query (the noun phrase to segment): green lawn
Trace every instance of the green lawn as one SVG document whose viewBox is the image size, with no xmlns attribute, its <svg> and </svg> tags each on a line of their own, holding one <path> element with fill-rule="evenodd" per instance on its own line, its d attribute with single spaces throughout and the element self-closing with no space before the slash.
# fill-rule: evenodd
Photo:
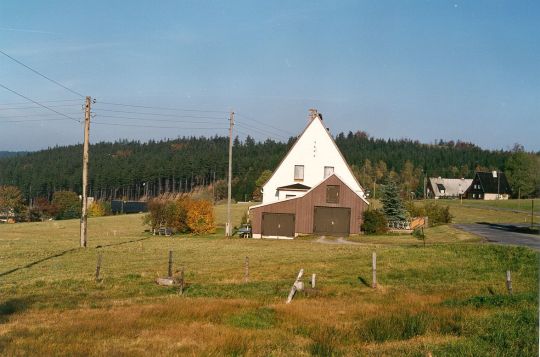
<svg viewBox="0 0 540 357">
<path fill-rule="evenodd" d="M 222 235 L 158 237 L 145 233 L 140 214 L 89 219 L 89 249 L 78 249 L 78 220 L 8 225 L 0 225 L 0 355 L 101 355 L 310 356 L 368 355 L 379 356 L 423 356 L 430 352 L 435 356 L 536 356 L 538 352 L 538 254 L 530 249 L 486 244 L 476 237 L 446 226 L 427 229 L 427 245 L 410 236 L 351 237 L 357 244 L 322 244 L 309 237 L 292 241 L 241 239 L 226 239 Z M 166 275 L 168 250 L 174 250 L 174 270 L 184 267 L 188 286 L 184 295 L 180 297 L 174 288 L 160 287 L 154 283 L 155 277 Z M 284 303 L 290 287 L 301 267 L 306 276 L 317 273 L 317 289 L 304 291 L 288 306 Z M 378 289 L 371 289 L 371 253 L 377 251 Z M 93 281 L 98 251 L 103 254 L 102 282 Z M 514 295 L 507 295 L 504 278 L 507 269 L 512 271 Z M 248 255 L 250 264 L 249 282 L 244 284 L 244 260 Z M 237 205 L 232 212 L 241 213 L 247 206 Z M 219 206 L 217 216 L 223 222 L 223 207 Z"/>
<path fill-rule="evenodd" d="M 530 214 L 532 206 L 532 201 L 534 201 L 534 211 L 536 215 L 540 215 L 540 199 L 520 199 L 522 200 L 514 199 L 510 199 L 508 200 L 463 200 L 461 203 L 460 200 L 441 200 L 442 203 L 454 205 L 463 205 L 476 207 L 481 208 L 491 208 L 509 210 L 513 210 L 524 211 Z"/>
</svg>

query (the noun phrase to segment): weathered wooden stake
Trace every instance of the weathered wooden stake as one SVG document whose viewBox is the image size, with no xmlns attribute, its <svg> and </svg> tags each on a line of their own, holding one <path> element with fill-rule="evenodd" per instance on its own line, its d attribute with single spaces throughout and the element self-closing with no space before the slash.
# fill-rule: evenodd
<svg viewBox="0 0 540 357">
<path fill-rule="evenodd" d="M 98 255 L 96 267 L 95 277 L 95 281 L 98 282 L 100 279 L 100 272 L 102 261 L 102 253 L 100 252 L 99 251 Z"/>
<path fill-rule="evenodd" d="M 303 284 L 299 281 L 303 275 L 304 271 L 305 270 L 301 269 L 292 287 L 287 299 L 286 303 L 289 304 L 292 300 L 297 290 L 302 290 L 303 286 Z"/>
<path fill-rule="evenodd" d="M 506 273 L 506 285 L 509 293 L 511 296 L 513 292 L 512 289 L 512 285 L 511 274 L 510 270 L 507 270 Z"/>
<path fill-rule="evenodd" d="M 316 274 L 313 273 L 312 275 L 311 282 L 311 287 L 314 288 L 315 288 L 316 284 Z"/>
<path fill-rule="evenodd" d="M 182 267 L 180 275 L 180 281 L 179 294 L 182 295 L 183 295 L 184 287 L 184 268 Z"/>
<path fill-rule="evenodd" d="M 244 278 L 244 282 L 247 283 L 249 282 L 249 258 L 247 255 L 245 258 L 245 267 Z"/>
<path fill-rule="evenodd" d="M 173 252 L 171 249 L 169 252 L 168 270 L 168 276 L 170 279 L 173 275 L 173 271 L 172 273 L 173 267 Z"/>
<path fill-rule="evenodd" d="M 372 255 L 372 288 L 377 288 L 376 269 L 376 252 L 373 252 Z"/>
</svg>

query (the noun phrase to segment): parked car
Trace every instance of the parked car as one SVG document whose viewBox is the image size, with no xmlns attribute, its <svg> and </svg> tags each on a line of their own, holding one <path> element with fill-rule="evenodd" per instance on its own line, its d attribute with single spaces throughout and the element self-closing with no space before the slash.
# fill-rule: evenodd
<svg viewBox="0 0 540 357">
<path fill-rule="evenodd" d="M 250 224 L 242 224 L 237 230 L 236 232 L 240 238 L 251 238 L 252 236 L 252 229 Z"/>
</svg>

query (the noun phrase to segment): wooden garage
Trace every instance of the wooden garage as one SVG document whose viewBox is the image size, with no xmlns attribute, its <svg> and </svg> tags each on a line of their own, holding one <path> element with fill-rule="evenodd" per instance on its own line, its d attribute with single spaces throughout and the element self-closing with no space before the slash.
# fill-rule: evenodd
<svg viewBox="0 0 540 357">
<path fill-rule="evenodd" d="M 314 209 L 314 222 L 313 233 L 321 235 L 344 236 L 348 236 L 350 232 L 350 225 L 351 209 L 344 207 L 334 207 L 316 206 Z"/>
<path fill-rule="evenodd" d="M 262 215 L 262 235 L 270 237 L 294 237 L 295 229 L 295 215 L 288 213 L 274 213 L 264 212 Z"/>
<path fill-rule="evenodd" d="M 337 175 L 333 174 L 301 196 L 271 203 L 254 206 L 250 208 L 250 216 L 254 238 L 266 237 L 294 237 L 300 234 L 312 234 L 345 236 L 359 233 L 364 210 L 368 207 L 366 201 L 347 186 Z"/>
</svg>

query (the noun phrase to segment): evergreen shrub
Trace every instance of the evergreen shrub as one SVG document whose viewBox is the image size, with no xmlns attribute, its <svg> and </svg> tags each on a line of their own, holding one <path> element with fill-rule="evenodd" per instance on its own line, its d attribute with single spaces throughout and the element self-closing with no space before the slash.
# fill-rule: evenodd
<svg viewBox="0 0 540 357">
<path fill-rule="evenodd" d="M 382 234 L 386 233 L 388 229 L 387 224 L 387 220 L 384 213 L 380 210 L 370 210 L 364 211 L 363 218 L 363 222 L 361 228 L 364 233 L 369 234 Z"/>
</svg>

